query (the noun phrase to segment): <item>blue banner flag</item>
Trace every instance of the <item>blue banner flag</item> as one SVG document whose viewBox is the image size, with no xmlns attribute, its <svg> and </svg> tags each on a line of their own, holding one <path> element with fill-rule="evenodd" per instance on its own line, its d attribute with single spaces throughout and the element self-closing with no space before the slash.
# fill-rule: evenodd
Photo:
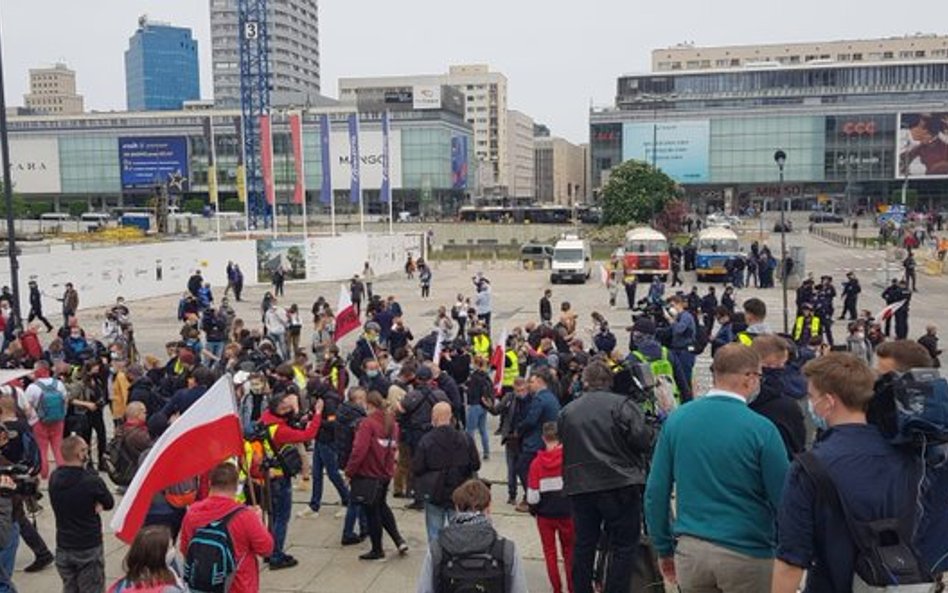
<svg viewBox="0 0 948 593">
<path fill-rule="evenodd" d="M 322 182 L 320 196 L 320 202 L 324 204 L 328 204 L 332 202 L 331 158 L 330 151 L 330 126 L 328 113 L 320 115 L 320 136 L 321 158 L 321 170 Z"/>
<path fill-rule="evenodd" d="M 359 127 L 358 114 L 354 113 L 349 115 L 348 122 L 348 130 L 350 145 L 350 165 L 351 169 L 350 188 L 350 199 L 351 203 L 359 203 L 361 198 L 360 169 L 359 134 Z"/>
</svg>

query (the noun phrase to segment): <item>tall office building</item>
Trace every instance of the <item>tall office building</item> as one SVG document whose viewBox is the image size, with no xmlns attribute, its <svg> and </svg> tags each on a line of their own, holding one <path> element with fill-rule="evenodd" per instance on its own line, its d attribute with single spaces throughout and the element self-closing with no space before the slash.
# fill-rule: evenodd
<svg viewBox="0 0 948 593">
<path fill-rule="evenodd" d="M 576 145 L 560 137 L 547 135 L 534 137 L 535 153 L 535 198 L 538 203 L 551 203 L 561 206 L 571 206 L 576 203 L 584 203 L 586 199 L 586 156 L 587 152 L 583 146 Z"/>
<path fill-rule="evenodd" d="M 30 92 L 24 96 L 24 105 L 29 112 L 40 114 L 74 115 L 83 113 L 83 97 L 76 93 L 76 74 L 63 63 L 58 63 L 51 67 L 34 69 L 30 69 Z"/>
<path fill-rule="evenodd" d="M 513 165 L 509 153 L 510 148 L 508 118 L 507 78 L 501 73 L 491 71 L 488 65 L 452 65 L 447 74 L 358 78 L 343 78 L 339 80 L 339 98 L 342 103 L 356 103 L 359 93 L 385 91 L 411 93 L 415 94 L 430 90 L 434 86 L 451 86 L 461 92 L 465 99 L 465 118 L 474 130 L 473 161 L 481 193 L 490 196 L 502 196 L 515 195 L 510 191 L 517 179 L 512 178 Z M 532 192 L 533 180 L 530 172 L 530 182 L 522 186 L 527 196 Z M 523 194 L 519 185 L 515 194 Z M 532 139 L 532 122 L 530 133 Z"/>
<path fill-rule="evenodd" d="M 125 53 L 127 107 L 130 111 L 171 110 L 181 109 L 184 102 L 200 99 L 198 43 L 193 37 L 191 29 L 150 21 L 143 15 L 139 19 L 137 32 L 129 39 L 129 47 Z"/>
<path fill-rule="evenodd" d="M 320 70 L 318 4 L 317 0 L 282 0 L 268 3 L 267 29 L 269 42 L 270 101 L 273 106 L 298 105 L 302 106 L 320 103 Z M 219 107 L 234 107 L 240 105 L 240 68 L 237 0 L 210 0 L 212 46 L 212 63 L 215 104 Z"/>
<path fill-rule="evenodd" d="M 533 119 L 519 111 L 509 110 L 507 114 L 508 134 L 507 132 L 508 144 L 509 174 L 508 197 L 520 199 L 530 199 L 534 198 L 535 180 L 534 123 Z"/>
</svg>

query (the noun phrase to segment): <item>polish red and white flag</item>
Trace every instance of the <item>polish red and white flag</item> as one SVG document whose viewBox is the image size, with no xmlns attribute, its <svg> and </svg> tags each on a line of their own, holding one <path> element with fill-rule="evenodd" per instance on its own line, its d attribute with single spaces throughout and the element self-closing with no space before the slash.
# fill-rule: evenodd
<svg viewBox="0 0 948 593">
<path fill-rule="evenodd" d="M 359 317 L 352 303 L 349 291 L 345 284 L 341 284 L 338 305 L 336 310 L 335 323 L 335 331 L 333 337 L 334 342 L 337 342 L 350 332 L 360 327 Z"/>
<path fill-rule="evenodd" d="M 168 487 L 207 472 L 226 459 L 241 455 L 243 451 L 243 439 L 232 381 L 229 375 L 225 375 L 167 428 L 141 462 L 137 471 L 113 516 L 111 526 L 118 538 L 127 543 L 131 542 L 142 525 L 154 496 Z"/>
<path fill-rule="evenodd" d="M 890 318 L 901 308 L 906 304 L 906 300 L 902 300 L 892 304 L 888 305 L 881 310 L 875 317 L 875 321 L 880 322 L 884 321 Z"/>
<path fill-rule="evenodd" d="M 502 390 L 502 384 L 506 358 L 505 346 L 508 335 L 506 327 L 504 327 L 500 339 L 496 344 L 491 355 L 490 364 L 494 371 L 494 387 L 495 395 L 499 396 Z"/>
</svg>

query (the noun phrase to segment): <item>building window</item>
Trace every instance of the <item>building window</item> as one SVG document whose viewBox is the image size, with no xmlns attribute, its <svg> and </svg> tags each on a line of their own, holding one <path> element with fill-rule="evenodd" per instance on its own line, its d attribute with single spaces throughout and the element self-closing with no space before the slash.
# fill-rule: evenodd
<svg viewBox="0 0 948 593">
<path fill-rule="evenodd" d="M 916 58 L 923 58 L 926 56 L 926 52 L 923 50 L 919 50 L 915 51 L 914 56 Z"/>
<path fill-rule="evenodd" d="M 883 59 L 893 59 L 894 57 L 894 53 L 890 51 L 887 51 L 883 53 Z"/>
<path fill-rule="evenodd" d="M 862 53 L 854 53 L 852 56 L 852 60 L 855 61 L 862 61 L 863 57 Z"/>
<path fill-rule="evenodd" d="M 899 52 L 899 58 L 902 59 L 908 59 L 913 57 L 913 51 L 909 50 L 904 50 Z"/>
</svg>

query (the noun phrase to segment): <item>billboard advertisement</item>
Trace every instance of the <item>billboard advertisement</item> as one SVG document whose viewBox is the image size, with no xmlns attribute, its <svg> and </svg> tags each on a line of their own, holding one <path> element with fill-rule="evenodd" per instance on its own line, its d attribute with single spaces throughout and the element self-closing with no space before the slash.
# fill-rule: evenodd
<svg viewBox="0 0 948 593">
<path fill-rule="evenodd" d="M 468 138 L 465 136 L 454 136 L 451 140 L 452 185 L 452 189 L 461 190 L 467 188 L 468 165 Z"/>
<path fill-rule="evenodd" d="M 168 183 L 171 190 L 184 191 L 188 189 L 189 175 L 188 146 L 186 137 L 121 137 L 119 141 L 119 157 L 121 169 L 121 183 L 123 189 L 150 189 L 157 183 Z"/>
<path fill-rule="evenodd" d="M 383 143 L 381 130 L 367 131 L 360 128 L 359 135 L 360 185 L 362 190 L 380 190 L 383 170 Z M 349 136 L 347 131 L 335 131 L 330 134 L 331 176 L 333 190 L 349 190 L 351 173 Z M 402 185 L 401 156 L 401 143 L 400 130 L 391 130 L 389 139 L 390 181 L 392 189 L 400 189 Z"/>
<path fill-rule="evenodd" d="M 948 177 L 948 112 L 931 112 L 929 113 L 899 113 L 899 119 L 897 145 L 896 178 L 927 178 Z"/>
<path fill-rule="evenodd" d="M 709 120 L 697 120 L 693 121 L 649 122 L 623 123 L 622 136 L 623 147 L 622 154 L 623 161 L 633 159 L 650 163 L 654 161 L 657 167 L 679 183 L 701 183 L 710 181 L 709 170 L 710 124 Z"/>
<path fill-rule="evenodd" d="M 12 137 L 9 142 L 11 176 L 14 191 L 21 194 L 59 193 L 61 189 L 60 167 L 58 141 L 55 137 L 47 138 L 20 138 Z"/>
<path fill-rule="evenodd" d="M 441 90 L 440 85 L 417 85 L 413 87 L 413 109 L 419 110 L 434 109 L 441 109 Z"/>
</svg>

